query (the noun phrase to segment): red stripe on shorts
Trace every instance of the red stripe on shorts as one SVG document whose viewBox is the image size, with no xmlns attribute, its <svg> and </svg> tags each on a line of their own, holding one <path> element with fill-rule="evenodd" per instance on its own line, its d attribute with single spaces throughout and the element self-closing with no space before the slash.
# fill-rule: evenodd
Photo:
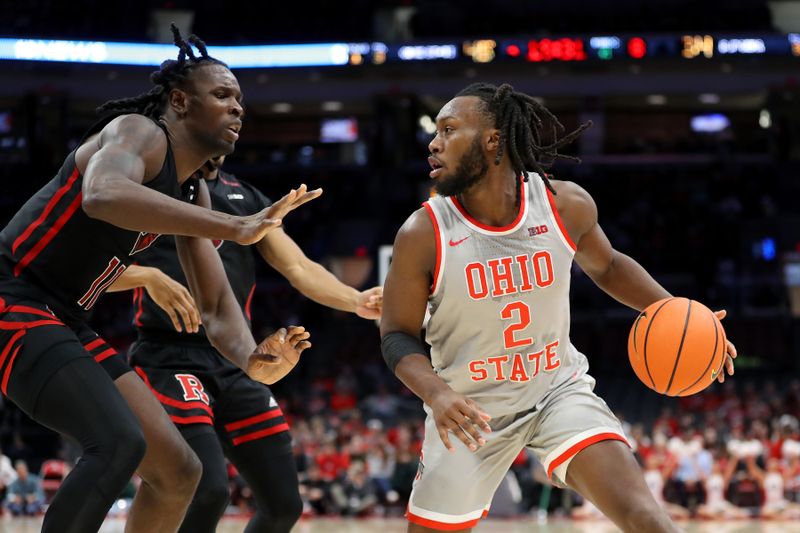
<svg viewBox="0 0 800 533">
<path fill-rule="evenodd" d="M 232 444 L 235 446 L 250 441 L 266 437 L 271 435 L 289 430 L 289 427 L 287 423 L 283 423 L 272 427 L 243 435 L 232 439 Z"/>
<path fill-rule="evenodd" d="M 585 448 L 600 441 L 609 440 L 617 440 L 628 444 L 626 439 L 619 434 L 607 432 L 608 433 L 602 433 L 588 437 L 572 446 L 552 461 L 548 467 L 547 476 L 550 478 L 554 470 L 568 459 L 572 457 Z"/>
<path fill-rule="evenodd" d="M 478 524 L 480 518 L 458 523 L 448 523 L 431 520 L 415 515 L 409 510 L 407 510 L 406 515 L 408 521 L 421 526 L 442 531 L 456 531 L 471 528 Z"/>
<path fill-rule="evenodd" d="M 258 415 L 254 416 L 238 421 L 230 423 L 225 425 L 225 430 L 230 432 L 251 425 L 278 417 L 283 415 L 279 407 Z"/>
</svg>

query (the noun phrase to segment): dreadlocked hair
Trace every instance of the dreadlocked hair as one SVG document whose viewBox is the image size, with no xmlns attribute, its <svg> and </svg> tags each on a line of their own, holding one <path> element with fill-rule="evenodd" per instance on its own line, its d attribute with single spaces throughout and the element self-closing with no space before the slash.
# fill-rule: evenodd
<svg viewBox="0 0 800 533">
<path fill-rule="evenodd" d="M 216 64 L 228 67 L 225 63 L 209 56 L 205 43 L 194 34 L 189 36 L 188 41 L 183 39 L 179 30 L 173 22 L 170 27 L 174 38 L 173 42 L 180 49 L 177 60 L 167 60 L 163 62 L 158 70 L 151 73 L 150 79 L 154 86 L 148 91 L 134 97 L 108 101 L 95 110 L 99 113 L 109 112 L 141 114 L 157 120 L 163 112 L 171 89 L 185 86 L 187 80 L 191 72 L 200 66 L 212 64 Z M 192 45 L 197 49 L 199 56 L 195 54 Z"/>
<path fill-rule="evenodd" d="M 475 83 L 462 90 L 456 96 L 474 96 L 480 99 L 483 104 L 482 112 L 494 123 L 494 127 L 500 130 L 500 141 L 494 164 L 499 165 L 503 156 L 507 151 L 515 174 L 522 175 L 527 182 L 526 170 L 535 170 L 550 191 L 555 193 L 545 169 L 550 167 L 559 159 L 568 160 L 580 163 L 580 158 L 559 153 L 559 149 L 573 142 L 581 133 L 592 125 L 591 121 L 582 124 L 572 132 L 559 137 L 565 129 L 556 116 L 533 97 L 516 91 L 509 83 L 498 86 L 486 83 Z M 551 135 L 549 142 L 544 139 L 546 134 Z"/>
</svg>

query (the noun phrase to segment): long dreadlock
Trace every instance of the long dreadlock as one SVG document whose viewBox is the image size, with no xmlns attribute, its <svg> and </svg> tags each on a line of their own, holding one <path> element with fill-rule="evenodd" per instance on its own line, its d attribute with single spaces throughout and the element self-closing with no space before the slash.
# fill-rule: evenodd
<svg viewBox="0 0 800 533">
<path fill-rule="evenodd" d="M 591 121 L 582 124 L 572 132 L 560 137 L 558 133 L 563 133 L 566 129 L 551 112 L 533 97 L 516 91 L 509 83 L 498 86 L 486 83 L 475 83 L 462 90 L 456 96 L 475 96 L 484 103 L 482 111 L 493 123 L 495 128 L 500 129 L 500 141 L 494 164 L 499 165 L 503 155 L 507 152 L 516 175 L 526 176 L 526 170 L 535 170 L 550 191 L 555 193 L 545 169 L 550 167 L 558 159 L 570 160 L 579 163 L 580 159 L 576 157 L 559 153 L 558 150 L 574 141 L 581 133 L 592 125 Z M 544 139 L 551 131 L 552 137 L 548 145 Z"/>
<path fill-rule="evenodd" d="M 177 60 L 166 60 L 161 64 L 160 69 L 151 73 L 150 79 L 154 85 L 149 91 L 134 97 L 108 101 L 95 110 L 99 113 L 110 111 L 118 113 L 138 113 L 157 120 L 165 108 L 170 91 L 174 88 L 184 87 L 191 72 L 199 66 L 211 64 L 217 64 L 227 67 L 226 64 L 208 55 L 205 43 L 194 34 L 189 36 L 188 41 L 183 39 L 179 30 L 173 22 L 170 27 L 174 38 L 174 43 L 180 50 Z M 192 45 L 196 48 L 200 55 L 196 55 Z"/>
</svg>

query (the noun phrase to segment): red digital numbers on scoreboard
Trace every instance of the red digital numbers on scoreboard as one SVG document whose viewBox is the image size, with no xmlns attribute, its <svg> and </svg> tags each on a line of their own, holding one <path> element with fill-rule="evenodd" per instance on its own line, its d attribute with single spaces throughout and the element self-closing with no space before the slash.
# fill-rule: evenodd
<svg viewBox="0 0 800 533">
<path fill-rule="evenodd" d="M 527 60 L 531 62 L 564 61 L 582 61 L 587 60 L 582 39 L 563 38 L 558 39 L 550 39 L 532 40 L 528 42 Z"/>
<path fill-rule="evenodd" d="M 629 56 L 635 59 L 641 59 L 646 55 L 647 51 L 647 47 L 646 43 L 642 38 L 638 37 L 634 37 L 629 40 L 627 44 L 627 48 Z"/>
</svg>

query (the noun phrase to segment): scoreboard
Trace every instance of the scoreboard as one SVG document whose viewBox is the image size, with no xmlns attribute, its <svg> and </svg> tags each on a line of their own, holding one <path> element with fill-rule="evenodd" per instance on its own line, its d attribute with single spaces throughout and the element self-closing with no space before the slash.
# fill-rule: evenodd
<svg viewBox="0 0 800 533">
<path fill-rule="evenodd" d="M 376 42 L 344 42 L 279 45 L 209 46 L 209 53 L 234 68 L 268 68 L 322 66 L 359 66 L 426 62 L 523 63 L 642 61 L 670 58 L 695 61 L 737 56 L 764 56 L 800 58 L 800 33 L 780 34 L 737 35 L 694 33 L 690 34 L 674 34 L 598 35 L 496 38 L 398 43 Z M 157 66 L 163 58 L 173 54 L 172 46 L 163 44 L 0 38 L 0 60 L 72 62 L 78 63 Z"/>
</svg>

